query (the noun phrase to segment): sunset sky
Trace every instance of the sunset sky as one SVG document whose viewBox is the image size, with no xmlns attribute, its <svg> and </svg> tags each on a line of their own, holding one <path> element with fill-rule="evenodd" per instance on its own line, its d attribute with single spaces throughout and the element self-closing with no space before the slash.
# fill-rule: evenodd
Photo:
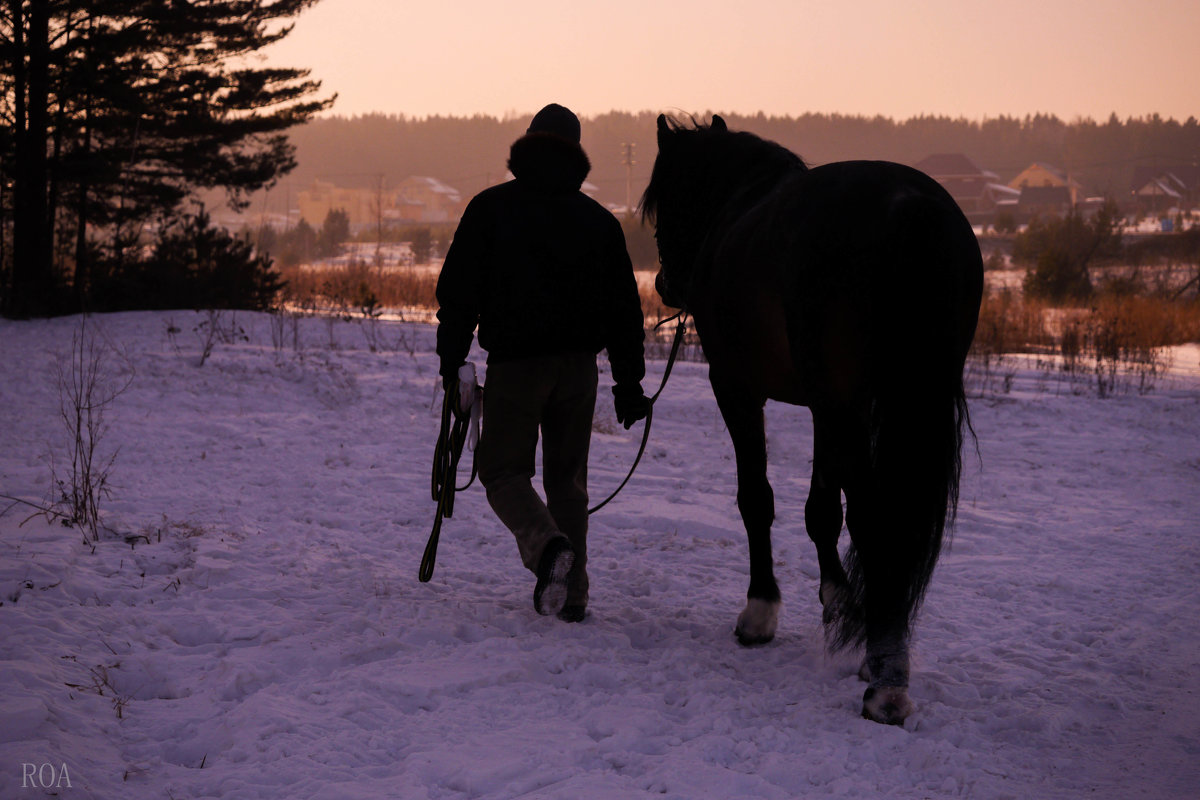
<svg viewBox="0 0 1200 800">
<path fill-rule="evenodd" d="M 432 115 L 521 115 L 556 100 L 587 116 L 614 110 L 718 111 L 798 115 L 807 112 L 883 115 L 903 119 L 922 113 L 977 118 L 1047 112 L 1065 119 L 1143 116 L 1155 113 L 1181 120 L 1200 114 L 1200 0 L 781 0 L 611 0 L 602 3 L 573 0 L 432 0 L 422 3 L 391 0 L 323 0 L 300 17 L 291 36 L 270 51 L 269 64 L 308 67 L 338 99 L 334 113 L 352 115 L 375 111 L 421 117 Z"/>
</svg>

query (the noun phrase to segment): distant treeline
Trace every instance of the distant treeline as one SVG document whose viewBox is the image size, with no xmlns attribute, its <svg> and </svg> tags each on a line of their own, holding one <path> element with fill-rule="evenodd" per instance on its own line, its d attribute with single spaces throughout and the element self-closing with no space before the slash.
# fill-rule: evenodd
<svg viewBox="0 0 1200 800">
<path fill-rule="evenodd" d="M 814 114 L 781 116 L 723 114 L 731 128 L 747 130 L 781 143 L 813 165 L 845 159 L 881 159 L 913 164 L 934 153 L 963 153 L 1007 182 L 1036 160 L 1067 169 L 1092 194 L 1120 197 L 1128 192 L 1136 165 L 1195 164 L 1200 157 L 1200 125 L 1194 116 L 1183 122 L 1159 117 L 1065 121 L 1045 113 L 1021 118 L 1004 116 L 980 121 L 927 115 L 897 122 L 891 118 Z M 522 134 L 528 118 L 499 119 L 492 116 L 415 118 L 375 114 L 362 116 L 317 118 L 290 132 L 297 149 L 297 167 L 259 208 L 279 209 L 316 178 L 349 187 L 378 187 L 415 175 L 435 176 L 470 197 L 488 185 L 504 180 L 509 145 Z M 583 119 L 583 145 L 594 165 L 589 181 L 597 187 L 599 200 L 624 205 L 627 191 L 626 143 L 633 144 L 632 198 L 635 204 L 649 177 L 656 150 L 656 112 L 614 112 Z"/>
</svg>

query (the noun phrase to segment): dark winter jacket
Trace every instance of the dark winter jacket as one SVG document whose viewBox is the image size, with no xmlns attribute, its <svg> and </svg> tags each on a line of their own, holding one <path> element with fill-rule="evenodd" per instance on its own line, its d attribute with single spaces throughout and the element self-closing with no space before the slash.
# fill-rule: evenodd
<svg viewBox="0 0 1200 800">
<path fill-rule="evenodd" d="M 489 363 L 534 356 L 607 350 L 615 383 L 630 390 L 644 377 L 642 310 L 621 226 L 609 211 L 579 190 L 591 166 L 580 145 L 549 134 L 533 133 L 518 139 L 511 147 L 509 167 L 515 179 L 483 191 L 469 202 L 445 259 L 435 294 L 439 303 L 437 345 L 443 375 L 453 374 L 467 357 L 476 325 Z"/>
</svg>

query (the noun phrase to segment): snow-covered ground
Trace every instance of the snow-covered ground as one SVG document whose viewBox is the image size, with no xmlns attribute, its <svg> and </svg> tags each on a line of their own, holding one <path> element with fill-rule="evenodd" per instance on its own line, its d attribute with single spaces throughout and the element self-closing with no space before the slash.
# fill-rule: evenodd
<svg viewBox="0 0 1200 800">
<path fill-rule="evenodd" d="M 900 729 L 861 720 L 856 657 L 823 652 L 814 551 L 803 530 L 803 506 L 810 472 L 811 430 L 807 411 L 774 405 L 768 411 L 771 470 L 777 496 L 776 557 L 786 608 L 774 643 L 742 650 L 731 635 L 748 576 L 730 445 L 699 363 L 680 363 L 659 404 L 649 451 L 627 491 L 592 519 L 592 616 L 573 626 L 532 612 L 532 579 L 476 486 L 459 495 L 432 583 L 419 584 L 416 571 L 432 521 L 429 473 L 441 399 L 430 326 L 379 323 L 381 350 L 371 353 L 358 323 L 305 320 L 277 351 L 266 315 L 236 315 L 249 340 L 218 344 L 202 367 L 193 328 L 205 317 L 177 311 L 93 317 L 88 327 L 127 358 L 133 382 L 110 406 L 102 453 L 118 449 L 102 519 L 111 530 L 96 544 L 20 505 L 0 516 L 0 797 L 89 798 L 799 798 L 1185 798 L 1200 793 L 1200 385 L 1192 347 L 1150 394 L 1106 398 L 1014 361 L 1008 393 L 992 385 L 971 403 L 979 451 L 968 450 L 958 527 L 933 582 L 916 635 L 912 694 L 919 711 Z M 0 323 L 0 493 L 38 503 L 51 499 L 50 454 L 66 450 L 53 372 L 56 355 L 68 352 L 80 319 Z M 635 454 L 639 433 L 617 427 L 605 390 L 598 412 L 591 463 L 594 498 L 615 487 Z"/>
</svg>

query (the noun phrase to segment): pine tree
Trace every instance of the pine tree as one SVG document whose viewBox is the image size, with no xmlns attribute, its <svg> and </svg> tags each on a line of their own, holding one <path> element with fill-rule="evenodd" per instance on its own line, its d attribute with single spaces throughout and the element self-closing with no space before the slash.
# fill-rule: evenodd
<svg viewBox="0 0 1200 800">
<path fill-rule="evenodd" d="M 316 247 L 318 256 L 322 258 L 337 256 L 341 251 L 343 243 L 349 240 L 351 228 L 348 213 L 342 208 L 328 210 L 318 235 Z"/>
<path fill-rule="evenodd" d="M 4 223 L 12 222 L 10 286 L 0 286 L 4 313 L 21 316 L 51 312 L 55 283 L 70 281 L 83 300 L 98 250 L 113 264 L 126 260 L 146 222 L 177 219 L 184 201 L 199 190 L 223 188 L 232 207 L 244 206 L 249 193 L 269 185 L 295 166 L 294 151 L 284 132 L 330 106 L 334 98 L 316 99 L 319 83 L 309 79 L 307 70 L 251 67 L 245 57 L 288 34 L 290 20 L 316 0 L 5 0 L 0 13 L 0 168 L 12 186 Z"/>
</svg>

